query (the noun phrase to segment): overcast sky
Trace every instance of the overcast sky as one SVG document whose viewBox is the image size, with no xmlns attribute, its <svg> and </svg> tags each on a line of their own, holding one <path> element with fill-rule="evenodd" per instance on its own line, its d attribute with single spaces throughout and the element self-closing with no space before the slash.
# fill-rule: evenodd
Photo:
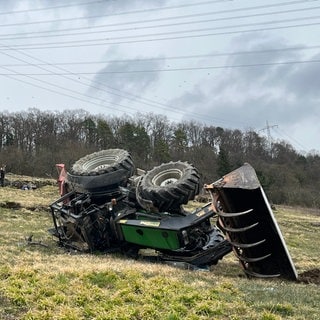
<svg viewBox="0 0 320 320">
<path fill-rule="evenodd" d="M 214 0 L 210 1 L 192 0 L 43 0 L 0 0 L 0 111 L 14 112 L 34 108 L 45 110 L 83 109 L 93 114 L 116 115 L 134 115 L 138 112 L 166 115 L 170 121 L 193 120 L 204 124 L 242 130 L 252 129 L 275 140 L 287 140 L 298 152 L 320 152 L 320 0 L 276 0 Z"/>
</svg>

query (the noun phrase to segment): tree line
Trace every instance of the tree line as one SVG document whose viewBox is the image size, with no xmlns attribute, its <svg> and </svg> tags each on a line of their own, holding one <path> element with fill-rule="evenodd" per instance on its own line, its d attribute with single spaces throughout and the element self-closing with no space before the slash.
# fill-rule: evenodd
<svg viewBox="0 0 320 320">
<path fill-rule="evenodd" d="M 103 149 L 120 148 L 128 150 L 132 155 L 136 167 L 148 170 L 155 166 L 165 162 L 181 160 L 193 163 L 201 174 L 203 183 L 212 183 L 225 174 L 247 162 L 253 166 L 268 197 L 273 203 L 320 208 L 320 154 L 316 153 L 304 155 L 298 152 L 286 141 L 269 142 L 267 138 L 252 130 L 245 131 L 205 125 L 194 121 L 175 123 L 168 120 L 166 116 L 153 114 L 137 114 L 133 116 L 112 117 L 101 115 L 93 115 L 83 110 L 69 110 L 58 112 L 41 111 L 37 109 L 29 109 L 28 111 L 11 113 L 2 111 L 0 121 L 0 162 L 6 165 L 7 171 L 37 177 L 49 176 L 57 178 L 55 163 L 65 163 L 68 170 L 81 156 Z"/>
</svg>

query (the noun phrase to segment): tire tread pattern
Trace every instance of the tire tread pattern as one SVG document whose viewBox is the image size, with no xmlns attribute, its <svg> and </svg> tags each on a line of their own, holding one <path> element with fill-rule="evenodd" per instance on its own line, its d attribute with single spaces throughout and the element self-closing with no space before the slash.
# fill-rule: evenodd
<svg viewBox="0 0 320 320">
<path fill-rule="evenodd" d="M 154 168 L 146 173 L 142 178 L 138 186 L 137 191 L 142 199 L 150 200 L 157 209 L 162 212 L 179 208 L 182 204 L 186 204 L 191 200 L 199 193 L 199 186 L 200 176 L 197 169 L 193 165 L 186 162 L 179 161 L 175 162 L 171 162 L 162 164 L 159 166 Z M 170 170 L 176 176 L 176 171 L 182 172 L 181 173 L 180 177 L 174 182 L 164 186 L 157 185 L 152 180 L 163 172 L 167 172 L 167 175 L 170 175 Z"/>
</svg>

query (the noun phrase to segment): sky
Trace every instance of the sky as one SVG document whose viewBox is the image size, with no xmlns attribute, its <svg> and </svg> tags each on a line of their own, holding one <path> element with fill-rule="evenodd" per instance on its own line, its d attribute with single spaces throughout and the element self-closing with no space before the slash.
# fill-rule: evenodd
<svg viewBox="0 0 320 320">
<path fill-rule="evenodd" d="M 164 115 L 172 122 L 191 121 L 230 129 L 253 130 L 273 141 L 287 141 L 300 153 L 320 154 L 320 0 L 206 0 L 9 0 L 0 0 L 0 112 L 18 112 L 36 108 L 44 111 L 85 110 L 91 114 L 110 116 L 136 116 L 138 112 Z"/>
</svg>

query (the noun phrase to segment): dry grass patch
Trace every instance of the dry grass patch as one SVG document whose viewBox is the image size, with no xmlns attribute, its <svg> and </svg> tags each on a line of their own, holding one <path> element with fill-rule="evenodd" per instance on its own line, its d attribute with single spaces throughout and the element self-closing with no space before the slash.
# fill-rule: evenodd
<svg viewBox="0 0 320 320">
<path fill-rule="evenodd" d="M 150 319 L 154 320 L 201 319 L 254 319 L 267 320 L 290 319 L 319 319 L 318 303 L 320 299 L 319 285 L 284 281 L 280 279 L 267 280 L 247 279 L 239 266 L 238 262 L 232 254 L 226 256 L 208 272 L 183 270 L 159 263 L 152 263 L 146 260 L 135 261 L 117 254 L 103 255 L 80 254 L 60 248 L 46 230 L 52 227 L 49 211 L 44 210 L 31 210 L 30 207 L 47 206 L 58 197 L 57 186 L 47 186 L 32 191 L 12 190 L 8 187 L 1 189 L 1 200 L 6 199 L 21 203 L 22 208 L 18 209 L 0 208 L 0 248 L 1 252 L 0 277 L 0 319 L 8 320 L 17 319 L 29 320 L 42 319 L 98 319 Z M 320 216 L 297 210 L 280 207 L 275 214 L 299 273 L 319 267 L 320 254 L 318 249 L 320 245 L 319 228 Z M 38 244 L 32 245 L 26 240 L 31 234 Z"/>
<path fill-rule="evenodd" d="M 305 210 L 284 207 L 280 207 L 275 213 L 275 216 L 279 224 L 287 244 L 290 250 L 290 253 L 299 273 L 315 268 L 319 268 L 320 255 L 319 246 L 320 219 L 320 215 L 310 214 Z"/>
<path fill-rule="evenodd" d="M 0 189 L 0 207 L 17 209 L 22 208 L 32 210 L 45 210 L 49 208 L 49 204 L 55 200 L 59 197 L 58 192 L 57 186 L 52 186 L 49 185 L 39 188 L 31 190 L 22 190 L 17 188 L 9 187 L 5 187 Z"/>
</svg>

